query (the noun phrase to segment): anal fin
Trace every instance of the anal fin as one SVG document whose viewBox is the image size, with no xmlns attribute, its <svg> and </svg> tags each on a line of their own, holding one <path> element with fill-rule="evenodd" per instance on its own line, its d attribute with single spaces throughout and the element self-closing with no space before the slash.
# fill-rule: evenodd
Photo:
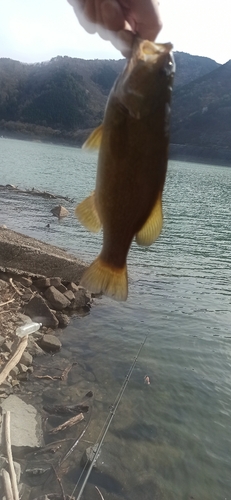
<svg viewBox="0 0 231 500">
<path fill-rule="evenodd" d="M 95 192 L 94 192 L 79 204 L 77 206 L 75 210 L 75 214 L 78 219 L 82 224 L 85 227 L 90 231 L 93 232 L 99 232 L 99 229 L 100 231 L 102 225 L 98 214 L 95 202 Z"/>
<path fill-rule="evenodd" d="M 157 239 L 161 232 L 162 228 L 163 221 L 162 208 L 162 195 L 160 194 L 147 220 L 144 225 L 141 229 L 136 235 L 136 241 L 138 245 L 149 246 Z"/>
</svg>

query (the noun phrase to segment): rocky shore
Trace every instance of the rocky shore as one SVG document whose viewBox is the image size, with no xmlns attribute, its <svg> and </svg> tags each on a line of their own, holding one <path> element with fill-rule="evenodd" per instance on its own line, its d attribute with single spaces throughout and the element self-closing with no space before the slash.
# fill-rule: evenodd
<svg viewBox="0 0 231 500">
<path fill-rule="evenodd" d="M 90 310 L 92 298 L 78 283 L 85 268 L 85 264 L 63 250 L 2 227 L 0 231 L 0 409 L 6 419 L 6 411 L 11 417 L 11 433 L 13 454 L 20 458 L 14 468 L 16 473 L 18 489 L 22 498 L 31 498 L 31 489 L 20 480 L 21 466 L 26 463 L 24 459 L 25 451 L 30 452 L 44 447 L 44 440 L 42 428 L 42 417 L 32 405 L 28 405 L 20 396 L 20 390 L 21 384 L 26 384 L 34 370 L 33 365 L 34 359 L 47 353 L 57 353 L 62 347 L 58 332 L 67 326 L 72 315 L 82 315 Z M 82 404 L 60 410 L 61 414 L 66 412 L 71 423 L 64 423 L 59 430 L 75 424 L 83 419 L 83 413 L 90 407 Z M 3 472 L 0 476 L 0 491 L 6 491 L 7 479 L 7 473 L 11 478 L 9 459 L 3 445 L 0 461 Z M 25 341 L 16 336 L 16 329 L 31 322 L 36 322 L 42 324 L 37 332 L 26 337 Z M 45 375 L 52 380 L 58 379 L 65 381 L 71 368 L 70 364 L 60 376 Z M 4 417 L 1 426 L 1 435 L 4 430 Z M 4 494 L 7 500 L 12 494 L 8 492 Z M 54 494 L 51 498 L 65 498 Z M 22 342 L 26 343 L 21 354 Z M 11 369 L 7 372 L 8 365 Z M 54 412 L 58 412 L 57 407 Z"/>
</svg>

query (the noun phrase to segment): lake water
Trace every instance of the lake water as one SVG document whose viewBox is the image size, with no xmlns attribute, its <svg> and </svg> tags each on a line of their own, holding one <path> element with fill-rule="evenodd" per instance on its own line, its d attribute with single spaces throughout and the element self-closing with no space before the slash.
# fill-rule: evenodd
<svg viewBox="0 0 231 500">
<path fill-rule="evenodd" d="M 88 316 L 73 319 L 70 325 L 61 335 L 63 349 L 51 360 L 54 365 L 66 359 L 79 362 L 70 374 L 68 386 L 56 385 L 57 400 L 73 401 L 76 394 L 80 395 L 92 388 L 95 396 L 92 415 L 87 439 L 95 441 L 135 356 L 146 335 L 147 339 L 138 359 L 127 388 L 106 437 L 99 460 L 99 467 L 90 480 L 91 485 L 98 485 L 106 500 L 122 499 L 139 500 L 231 500 L 231 231 L 231 168 L 170 161 L 164 195 L 164 229 L 158 241 L 148 249 L 133 244 L 128 257 L 129 283 L 129 297 L 127 303 L 117 303 L 104 297 L 96 300 Z M 5 191 L 0 193 L 0 224 L 64 248 L 89 262 L 99 253 L 102 236 L 88 233 L 74 217 L 74 205 L 88 195 L 94 186 L 97 156 L 74 148 L 11 140 L 0 139 L 0 184 L 13 184 L 23 188 L 35 188 L 70 197 L 75 201 L 62 203 L 70 210 L 70 216 L 60 222 L 49 213 L 55 201 Z M 80 452 L 76 451 L 65 485 L 70 495 L 78 478 Z M 37 403 L 45 401 L 52 385 L 47 381 L 38 385 Z M 91 487 L 82 498 L 99 498 L 98 492 Z M 151 385 L 144 385 L 145 374 L 150 377 Z M 81 443 L 81 451 L 88 445 Z"/>
</svg>

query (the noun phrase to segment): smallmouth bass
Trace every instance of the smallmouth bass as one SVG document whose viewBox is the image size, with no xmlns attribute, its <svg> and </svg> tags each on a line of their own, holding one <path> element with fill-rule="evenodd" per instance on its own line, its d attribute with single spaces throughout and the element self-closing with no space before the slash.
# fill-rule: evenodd
<svg viewBox="0 0 231 500">
<path fill-rule="evenodd" d="M 99 148 L 98 165 L 95 191 L 76 207 L 75 213 L 80 222 L 90 231 L 97 232 L 103 227 L 103 245 L 101 253 L 85 272 L 80 283 L 90 291 L 104 294 L 116 300 L 127 300 L 128 284 L 126 258 L 134 236 L 138 245 L 151 245 L 158 237 L 162 228 L 162 194 L 167 170 L 169 135 L 170 103 L 173 78 L 175 68 L 171 44 L 157 44 L 137 38 L 134 43 L 132 55 L 124 70 L 115 83 L 108 98 L 103 124 L 92 133 L 84 145 L 87 148 Z"/>
</svg>

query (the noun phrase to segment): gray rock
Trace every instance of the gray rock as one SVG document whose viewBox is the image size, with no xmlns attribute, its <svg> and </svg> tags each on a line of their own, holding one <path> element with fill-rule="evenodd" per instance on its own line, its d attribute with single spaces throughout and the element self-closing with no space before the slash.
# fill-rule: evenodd
<svg viewBox="0 0 231 500">
<path fill-rule="evenodd" d="M 40 356 L 45 354 L 44 352 L 31 335 L 29 336 L 28 337 L 28 344 L 27 348 L 29 352 L 33 357 Z"/>
<path fill-rule="evenodd" d="M 0 290 L 2 291 L 7 289 L 8 287 L 8 283 L 5 281 L 0 279 Z"/>
<path fill-rule="evenodd" d="M 62 293 L 58 291 L 55 287 L 51 286 L 46 291 L 44 295 L 51 305 L 53 307 L 58 310 L 62 310 L 69 306 L 70 306 L 70 302 Z"/>
<path fill-rule="evenodd" d="M 50 285 L 50 278 L 40 278 L 35 280 L 34 279 L 33 284 L 37 287 L 35 288 L 41 289 L 48 288 Z"/>
<path fill-rule="evenodd" d="M 5 340 L 5 338 L 0 335 L 0 347 L 4 344 Z"/>
<path fill-rule="evenodd" d="M 73 292 L 70 290 L 66 290 L 68 291 L 64 292 L 64 296 L 69 300 L 70 300 L 70 302 L 74 300 L 75 300 L 75 296 Z"/>
<path fill-rule="evenodd" d="M 28 373 L 27 371 L 25 372 L 19 373 L 17 377 L 17 380 L 23 381 L 27 381 L 28 379 Z"/>
<path fill-rule="evenodd" d="M 28 288 L 32 285 L 32 280 L 33 279 L 22 276 L 16 276 L 15 279 L 15 281 L 19 283 Z"/>
<path fill-rule="evenodd" d="M 0 471 L 4 468 L 6 468 L 8 463 L 7 459 L 3 456 L 0 456 Z"/>
<path fill-rule="evenodd" d="M 79 287 L 78 291 L 75 292 L 75 299 L 71 305 L 71 306 L 73 309 L 77 309 L 82 308 L 90 304 L 91 300 L 91 298 L 89 294 L 81 287 Z"/>
<path fill-rule="evenodd" d="M 19 487 L 20 497 L 21 499 L 25 500 L 29 500 L 30 498 L 31 492 L 31 488 L 27 485 L 23 483 L 21 483 Z"/>
<path fill-rule="evenodd" d="M 21 363 L 20 363 L 17 365 L 19 370 L 20 374 L 22 373 L 26 373 L 28 369 L 29 368 L 25 365 Z"/>
<path fill-rule="evenodd" d="M 50 286 L 53 286 L 57 288 L 58 287 L 61 285 L 61 278 L 59 277 L 51 277 L 50 280 Z"/>
<path fill-rule="evenodd" d="M 33 359 L 32 355 L 29 352 L 25 351 L 24 352 L 20 360 L 20 364 L 21 363 L 27 366 L 27 367 L 31 365 L 32 365 Z"/>
<path fill-rule="evenodd" d="M 63 293 L 67 291 L 67 288 L 61 283 L 60 285 L 56 287 L 58 291 L 61 291 L 59 292 Z"/>
<path fill-rule="evenodd" d="M 10 383 L 6 381 L 5 381 L 1 384 L 0 389 L 0 397 L 2 397 L 2 393 L 6 393 L 9 394 L 13 392 L 12 389 L 12 387 Z"/>
<path fill-rule="evenodd" d="M 4 350 L 10 353 L 11 353 L 13 342 L 11 341 L 6 341 L 4 345 Z"/>
<path fill-rule="evenodd" d="M 11 395 L 1 404 L 2 410 L 11 412 L 11 439 L 13 455 L 25 454 L 25 452 L 30 451 L 43 446 L 42 422 L 41 417 L 32 405 L 27 404 L 18 397 L 14 395 Z M 2 431 L 0 434 L 2 440 Z"/>
<path fill-rule="evenodd" d="M 12 378 L 16 378 L 19 373 L 19 369 L 16 365 L 11 371 L 10 374 Z"/>
<path fill-rule="evenodd" d="M 57 206 L 52 209 L 51 208 L 51 213 L 55 216 L 59 218 L 61 218 L 65 217 L 69 215 L 69 211 L 64 207 L 60 205 Z"/>
<path fill-rule="evenodd" d="M 97 443 L 94 445 L 89 447 L 85 450 L 81 459 L 81 466 L 83 467 L 87 466 L 89 467 L 93 460 L 94 460 L 98 445 L 98 443 Z M 96 462 L 95 461 L 94 467 L 96 466 Z M 99 455 L 99 453 L 97 457 L 98 459 Z"/>
<path fill-rule="evenodd" d="M 67 288 L 73 292 L 77 292 L 79 290 L 79 286 L 77 285 L 73 282 L 72 282 L 68 284 Z"/>
<path fill-rule="evenodd" d="M 45 334 L 40 342 L 40 345 L 44 350 L 49 352 L 52 351 L 56 351 L 61 349 L 62 345 L 59 339 L 54 335 L 46 334 L 46 336 Z"/>
<path fill-rule="evenodd" d="M 59 326 L 62 327 L 66 327 L 70 323 L 70 319 L 67 315 L 62 313 L 63 312 L 58 312 L 57 311 L 56 316 L 59 322 Z"/>
<path fill-rule="evenodd" d="M 56 328 L 58 325 L 58 321 L 55 315 L 53 314 L 43 298 L 39 295 L 36 295 L 26 304 L 25 309 L 25 313 L 29 315 L 35 322 L 42 323 L 43 326 L 51 327 L 52 328 Z"/>
<path fill-rule="evenodd" d="M 18 319 L 20 320 L 19 322 L 23 324 L 27 323 L 31 323 L 32 321 L 30 317 L 22 313 L 17 313 Z"/>
</svg>

